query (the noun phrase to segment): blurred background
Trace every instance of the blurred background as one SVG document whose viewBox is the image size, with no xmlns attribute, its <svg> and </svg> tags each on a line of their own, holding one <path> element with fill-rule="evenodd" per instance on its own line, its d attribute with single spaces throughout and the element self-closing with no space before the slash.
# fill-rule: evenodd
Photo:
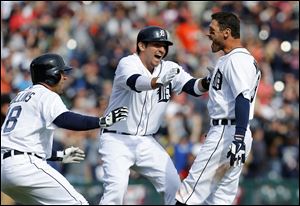
<svg viewBox="0 0 300 206">
<path fill-rule="evenodd" d="M 1 1 L 1 124 L 3 123 L 10 100 L 20 91 L 31 85 L 29 66 L 33 58 L 46 52 L 53 52 L 62 55 L 67 63 L 75 68 L 69 80 L 65 93 L 62 98 L 70 110 L 89 115 L 102 115 L 107 106 L 112 87 L 112 83 L 116 67 L 120 58 L 135 52 L 137 35 L 140 29 L 148 25 L 156 25 L 167 28 L 175 45 L 170 47 L 167 59 L 177 62 L 187 71 L 197 78 L 207 75 L 206 66 L 214 66 L 221 53 L 215 54 L 211 52 L 209 40 L 206 36 L 212 13 L 219 11 L 230 11 L 236 13 L 241 19 L 241 37 L 243 45 L 251 52 L 256 59 L 262 72 L 262 76 L 256 100 L 255 117 L 251 122 L 253 134 L 253 144 L 251 154 L 246 163 L 240 179 L 240 187 L 235 204 L 273 204 L 299 205 L 299 199 L 299 1 L 222 1 L 204 2 L 144 1 L 103 1 L 99 2 L 89 1 L 34 1 Z M 209 127 L 209 119 L 206 106 L 208 95 L 197 98 L 182 94 L 173 98 L 167 109 L 164 121 L 155 137 L 165 148 L 172 158 L 182 179 L 186 176 Z M 72 145 L 81 147 L 86 153 L 86 160 L 79 164 L 70 164 L 64 165 L 54 162 L 48 162 L 55 168 L 62 173 L 91 204 L 98 204 L 103 190 L 102 185 L 103 172 L 100 157 L 97 151 L 99 130 L 80 132 L 58 129 L 55 133 L 54 149 L 58 150 Z M 148 181 L 132 170 L 129 186 L 124 203 L 142 205 L 163 203 L 161 198 Z M 1 194 L 1 204 L 18 204 L 6 196 Z"/>
</svg>

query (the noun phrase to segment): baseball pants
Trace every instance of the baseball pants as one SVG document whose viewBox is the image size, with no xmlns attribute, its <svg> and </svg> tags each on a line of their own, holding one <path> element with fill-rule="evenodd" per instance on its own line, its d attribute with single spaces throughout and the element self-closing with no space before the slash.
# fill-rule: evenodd
<svg viewBox="0 0 300 206">
<path fill-rule="evenodd" d="M 16 202 L 24 204 L 38 205 L 42 204 L 49 205 L 87 205 L 88 203 L 82 195 L 78 193 L 70 183 L 56 170 L 49 165 L 48 165 L 46 161 L 32 155 L 25 154 L 17 155 L 13 155 L 10 157 L 3 159 L 3 154 L 1 154 L 1 191 L 13 198 Z"/>
<path fill-rule="evenodd" d="M 235 131 L 235 125 L 221 125 L 217 126 L 212 126 L 207 135 L 205 142 L 201 146 L 197 156 L 191 168 L 187 177 L 183 181 L 176 195 L 176 199 L 180 202 L 189 205 L 227 205 L 232 204 L 237 193 L 240 175 L 242 170 L 242 166 L 234 167 L 230 167 L 229 159 L 226 157 L 229 150 L 229 147 L 232 142 Z M 252 141 L 251 133 L 248 127 L 245 138 L 246 152 L 246 159 L 251 149 Z"/>
<path fill-rule="evenodd" d="M 168 205 L 175 205 L 175 194 L 180 185 L 180 179 L 176 169 L 171 159 L 163 147 L 151 136 L 138 136 L 109 133 L 103 133 L 100 138 L 100 147 L 99 152 L 103 161 L 104 175 L 103 179 L 104 193 L 100 202 L 101 205 L 110 205 L 112 204 L 119 205 L 123 204 L 123 199 L 128 186 L 129 176 L 131 167 L 142 175 L 148 178 L 158 192 L 163 194 L 164 198 L 164 203 Z"/>
</svg>

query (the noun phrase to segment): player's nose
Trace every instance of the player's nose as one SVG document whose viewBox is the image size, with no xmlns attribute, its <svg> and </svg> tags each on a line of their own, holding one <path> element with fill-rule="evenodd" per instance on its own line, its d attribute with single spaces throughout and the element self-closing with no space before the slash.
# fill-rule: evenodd
<svg viewBox="0 0 300 206">
<path fill-rule="evenodd" d="M 66 80 L 68 79 L 68 76 L 64 74 L 63 75 L 63 79 Z"/>
<path fill-rule="evenodd" d="M 162 46 L 158 47 L 158 49 L 161 55 L 164 55 L 166 53 L 166 49 L 165 46 Z"/>
</svg>

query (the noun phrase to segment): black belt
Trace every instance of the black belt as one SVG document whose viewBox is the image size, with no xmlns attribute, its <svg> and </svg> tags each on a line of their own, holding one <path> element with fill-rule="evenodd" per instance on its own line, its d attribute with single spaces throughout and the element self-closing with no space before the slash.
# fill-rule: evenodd
<svg viewBox="0 0 300 206">
<path fill-rule="evenodd" d="M 119 132 L 114 130 L 103 129 L 103 133 L 113 133 L 127 135 L 133 135 L 128 133 L 123 132 Z"/>
<path fill-rule="evenodd" d="M 3 159 L 5 159 L 12 156 L 12 153 L 14 153 L 14 155 L 18 155 L 23 154 L 33 155 L 41 159 L 43 159 L 43 158 L 35 154 L 36 153 L 21 152 L 17 150 L 11 150 L 3 154 Z"/>
<path fill-rule="evenodd" d="M 132 135 L 134 134 L 130 134 L 125 132 L 121 132 L 113 130 L 103 129 L 103 133 L 113 133 L 125 135 Z M 148 134 L 146 135 L 140 135 L 143 136 L 152 136 L 155 134 Z"/>
<path fill-rule="evenodd" d="M 212 119 L 211 121 L 211 125 L 215 126 L 220 125 L 234 125 L 236 124 L 236 120 L 234 119 Z"/>
</svg>

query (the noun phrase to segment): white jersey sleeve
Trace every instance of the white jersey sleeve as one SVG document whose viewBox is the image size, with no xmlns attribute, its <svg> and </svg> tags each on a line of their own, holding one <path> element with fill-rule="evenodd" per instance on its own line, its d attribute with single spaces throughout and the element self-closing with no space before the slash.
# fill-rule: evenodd
<svg viewBox="0 0 300 206">
<path fill-rule="evenodd" d="M 255 62 L 254 58 L 247 53 L 238 53 L 235 55 L 233 54 L 230 59 L 228 63 L 229 65 L 227 70 L 224 70 L 224 74 L 226 79 L 230 82 L 230 87 L 233 93 L 234 99 L 241 93 L 242 93 L 244 97 L 248 99 L 250 102 L 253 86 L 256 84 L 257 80 L 257 70 L 255 66 Z"/>
<path fill-rule="evenodd" d="M 127 85 L 127 81 L 129 77 L 135 74 L 150 76 L 150 73 L 147 72 L 146 69 L 142 70 L 143 66 L 139 59 L 137 55 L 136 56 L 135 54 L 128 57 L 125 57 L 121 59 L 117 67 L 114 82 L 115 86 L 118 87 L 123 88 L 127 90 L 131 90 L 131 88 Z"/>
<path fill-rule="evenodd" d="M 68 110 L 58 94 L 57 94 L 53 92 L 49 93 L 45 93 L 40 97 L 44 100 L 40 102 L 40 110 L 43 118 L 45 122 L 45 127 L 48 129 L 55 129 L 56 127 L 53 123 L 54 120 L 61 114 L 67 111 L 69 111 Z"/>
</svg>

